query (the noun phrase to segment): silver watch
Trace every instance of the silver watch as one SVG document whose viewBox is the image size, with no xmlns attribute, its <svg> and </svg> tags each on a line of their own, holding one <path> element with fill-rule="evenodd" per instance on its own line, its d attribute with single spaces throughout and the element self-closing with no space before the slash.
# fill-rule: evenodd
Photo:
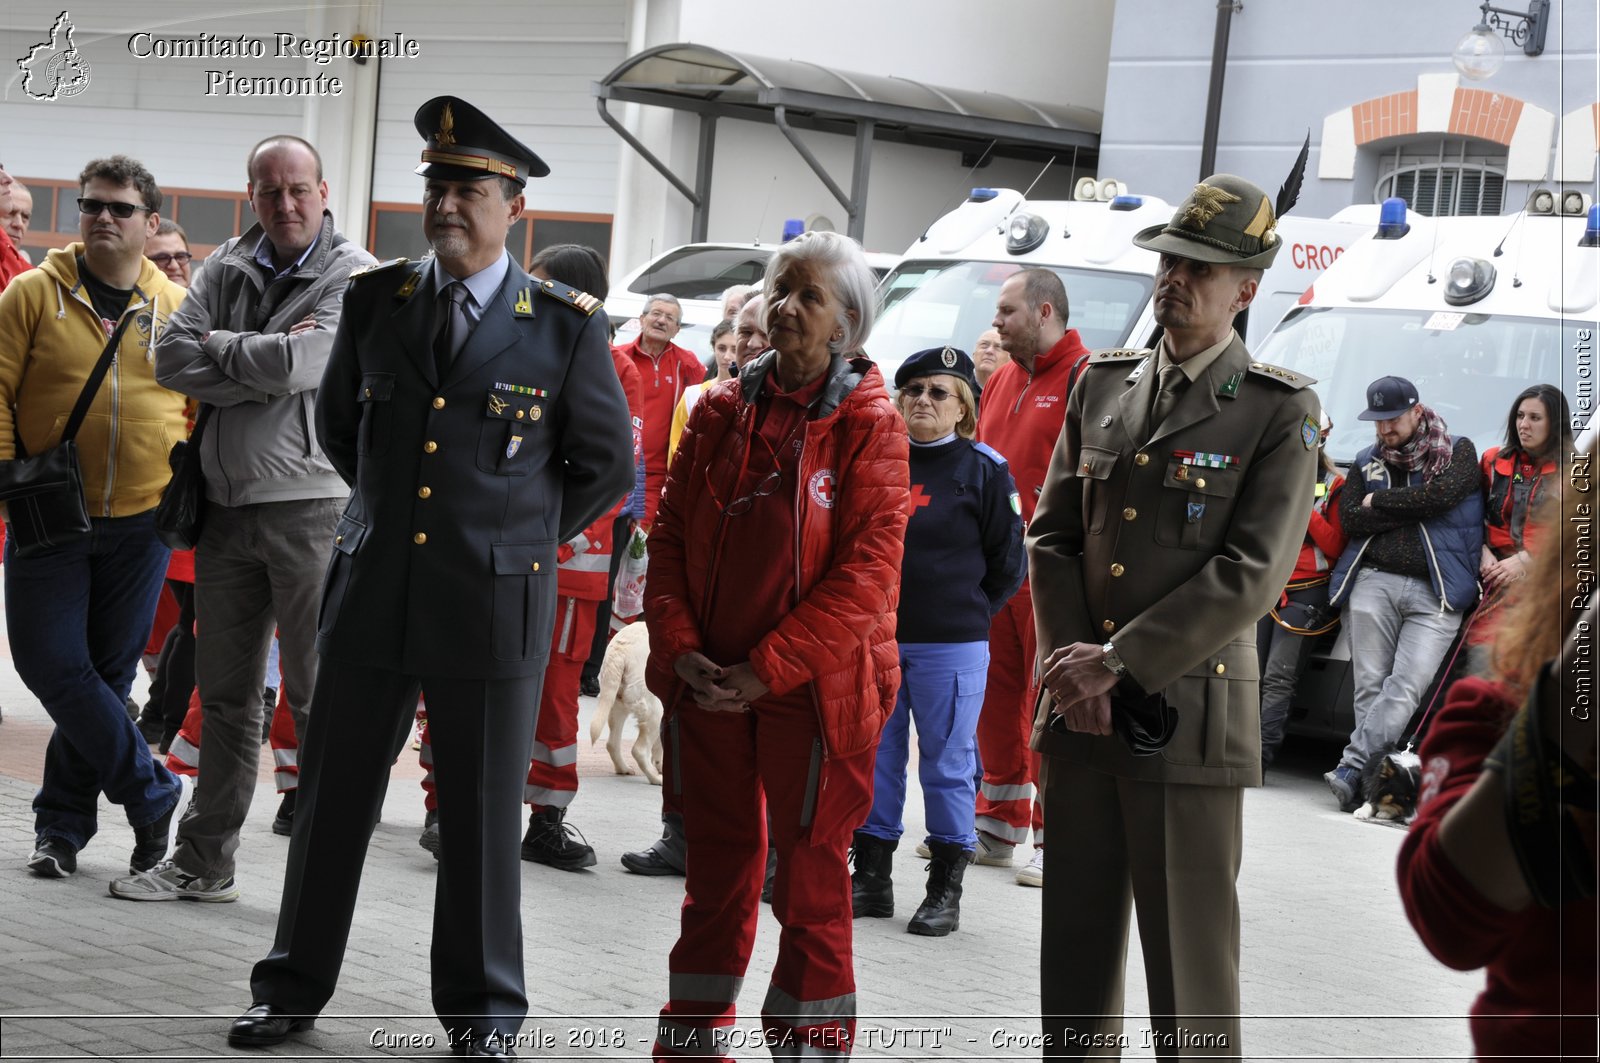
<svg viewBox="0 0 1600 1063">
<path fill-rule="evenodd" d="M 1127 675 L 1127 669 L 1113 643 L 1108 641 L 1101 646 L 1102 655 L 1101 662 L 1111 673 L 1120 679 Z"/>
</svg>

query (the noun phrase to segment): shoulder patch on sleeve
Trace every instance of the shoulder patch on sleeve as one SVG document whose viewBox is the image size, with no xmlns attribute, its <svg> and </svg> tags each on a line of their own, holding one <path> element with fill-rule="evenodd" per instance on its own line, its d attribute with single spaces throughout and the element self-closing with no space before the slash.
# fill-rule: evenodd
<svg viewBox="0 0 1600 1063">
<path fill-rule="evenodd" d="M 1006 466 L 1007 462 L 1004 456 L 986 444 L 981 442 L 975 442 L 973 449 L 978 453 L 983 455 L 997 465 Z"/>
<path fill-rule="evenodd" d="M 1093 351 L 1091 355 L 1088 365 L 1107 364 L 1113 364 L 1146 357 L 1154 352 L 1150 349 L 1124 348 Z"/>
<path fill-rule="evenodd" d="M 1274 380 L 1295 390 L 1300 390 L 1316 382 L 1315 378 L 1299 374 L 1279 366 L 1258 361 L 1252 361 L 1249 366 L 1249 370 L 1252 374 Z"/>
<path fill-rule="evenodd" d="M 353 280 L 369 276 L 375 273 L 406 264 L 409 260 L 403 256 L 394 259 L 378 262 L 355 269 L 351 273 L 349 277 Z"/>
<path fill-rule="evenodd" d="M 557 280 L 551 279 L 539 282 L 538 288 L 542 293 L 582 312 L 587 316 L 591 315 L 603 305 L 602 301 L 596 297 Z"/>
</svg>

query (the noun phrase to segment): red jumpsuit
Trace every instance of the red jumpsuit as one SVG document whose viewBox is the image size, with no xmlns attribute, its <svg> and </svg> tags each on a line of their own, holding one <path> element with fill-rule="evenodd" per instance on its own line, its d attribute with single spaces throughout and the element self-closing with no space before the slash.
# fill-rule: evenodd
<svg viewBox="0 0 1600 1063">
<path fill-rule="evenodd" d="M 820 380 L 791 394 L 776 393 L 772 355 L 764 355 L 750 380 L 720 383 L 697 403 L 668 477 L 655 532 L 644 609 L 652 646 L 647 680 L 676 727 L 682 802 L 688 857 L 681 934 L 669 957 L 669 1000 L 661 1013 L 653 1057 L 727 1058 L 735 1044 L 736 1003 L 754 943 L 766 857 L 768 810 L 778 857 L 771 908 L 784 929 L 762 1010 L 764 1036 L 776 1055 L 850 1052 L 855 1027 L 851 887 L 846 858 L 852 832 L 868 812 L 877 740 L 894 702 L 899 678 L 894 629 L 909 488 L 905 426 L 890 403 L 879 371 L 868 362 L 836 360 Z M 697 651 L 723 666 L 747 662 L 770 691 L 743 713 L 700 709 L 673 671 L 674 660 Z"/>
<path fill-rule="evenodd" d="M 1044 843 L 1043 807 L 1035 800 L 1040 756 L 1028 749 L 1034 712 L 1036 645 L 1030 582 L 1026 580 L 996 615 L 990 627 L 990 659 L 985 696 L 977 731 L 983 777 L 976 805 L 976 828 L 1012 844 L 1026 843 L 1031 822 L 1036 846 Z M 1066 412 L 1066 402 L 1075 370 L 1089 354 L 1075 329 L 1071 329 L 1046 353 L 1036 356 L 1031 374 L 1016 361 L 1009 361 L 994 372 L 984 392 L 977 429 L 977 440 L 990 446 L 1007 460 L 1016 483 L 1025 524 L 1031 520 Z"/>
<path fill-rule="evenodd" d="M 646 472 L 645 514 L 642 522 L 648 527 L 653 525 L 667 471 L 670 430 L 673 414 L 686 387 L 704 381 L 705 368 L 692 353 L 670 342 L 661 355 L 653 357 L 642 350 L 636 340 L 614 349 L 630 361 L 639 374 L 643 424 L 643 450 Z"/>
</svg>

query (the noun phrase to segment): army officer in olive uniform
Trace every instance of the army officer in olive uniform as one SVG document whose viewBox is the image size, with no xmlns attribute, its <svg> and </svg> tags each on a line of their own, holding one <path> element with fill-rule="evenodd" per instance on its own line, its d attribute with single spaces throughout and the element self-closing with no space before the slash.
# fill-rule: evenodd
<svg viewBox="0 0 1600 1063">
<path fill-rule="evenodd" d="M 1311 381 L 1252 360 L 1233 327 L 1278 249 L 1273 206 L 1261 190 L 1236 176 L 1218 175 L 1197 186 L 1169 223 L 1141 231 L 1134 243 L 1160 253 L 1154 311 L 1165 331 L 1155 351 L 1098 351 L 1073 393 L 1028 538 L 1043 686 L 1033 745 L 1044 754 L 1044 818 L 1053 825 L 1050 852 L 1071 862 L 1047 875 L 1042 918 L 1042 1006 L 1049 1056 L 1106 1053 L 1120 1032 L 1130 904 L 1137 909 L 1158 1056 L 1239 1055 L 1239 919 L 1235 887 L 1242 842 L 1242 787 L 1261 784 L 1257 655 L 1253 632 L 1291 572 L 1308 513 L 1318 431 Z"/>
<path fill-rule="evenodd" d="M 502 1056 L 526 1016 L 520 919 L 521 799 L 553 621 L 558 546 L 625 495 L 633 480 L 630 418 L 595 299 L 558 282 L 533 280 L 506 254 L 504 238 L 523 210 L 523 182 L 549 170 L 535 154 L 463 100 L 440 96 L 416 112 L 423 136 L 424 227 L 436 257 L 381 265 L 352 280 L 317 405 L 317 438 L 354 491 L 334 537 L 319 625 L 320 668 L 302 760 L 302 784 L 274 947 L 252 972 L 253 1007 L 233 1024 L 230 1044 L 271 1045 L 308 1026 L 333 993 L 349 930 L 364 854 L 379 813 L 391 763 L 408 734 L 419 690 L 427 697 L 441 828 L 432 951 L 433 1005 L 458 1054 Z M 396 1013 L 416 1010 L 412 1001 L 395 1001 Z"/>
</svg>

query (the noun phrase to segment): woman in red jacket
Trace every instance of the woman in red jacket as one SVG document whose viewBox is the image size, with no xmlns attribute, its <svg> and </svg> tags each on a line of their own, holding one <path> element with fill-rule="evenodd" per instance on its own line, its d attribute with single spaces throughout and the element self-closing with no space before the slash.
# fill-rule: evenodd
<svg viewBox="0 0 1600 1063">
<path fill-rule="evenodd" d="M 1297 683 L 1303 673 L 1315 638 L 1337 626 L 1338 613 L 1329 603 L 1330 571 L 1348 541 L 1340 522 L 1338 498 L 1345 481 L 1324 448 L 1333 424 L 1324 410 L 1321 416 L 1317 479 L 1313 487 L 1314 499 L 1307 531 L 1291 577 L 1277 605 L 1262 620 L 1258 630 L 1258 646 L 1261 657 L 1261 755 L 1263 768 L 1271 765 L 1283 741 Z"/>
<path fill-rule="evenodd" d="M 1499 622 L 1489 673 L 1456 683 L 1423 742 L 1420 809 L 1400 851 L 1398 877 L 1406 913 L 1430 953 L 1453 969 L 1486 969 L 1486 986 L 1472 1007 L 1471 1031 L 1478 1059 L 1596 1059 L 1595 1007 L 1600 988 L 1596 973 L 1596 730 L 1593 707 L 1595 605 L 1592 569 L 1572 562 L 1589 551 L 1595 499 L 1592 445 L 1567 476 L 1550 479 L 1546 492 L 1566 496 L 1541 507 L 1535 518 L 1549 546 L 1534 551 L 1526 578 L 1515 583 Z"/>
<path fill-rule="evenodd" d="M 678 770 L 666 774 L 681 790 L 688 870 L 680 936 L 670 955 L 670 1000 L 661 1013 L 654 1058 L 724 1058 L 735 1045 L 735 1004 L 754 942 L 768 839 L 768 811 L 778 860 L 771 905 L 784 930 L 762 1013 L 767 1045 L 848 1054 L 855 1026 L 848 843 L 868 811 L 877 739 L 895 700 L 899 676 L 894 629 L 909 491 L 907 434 L 876 366 L 859 354 L 874 319 L 874 281 L 858 244 L 835 233 L 812 232 L 783 245 L 767 263 L 765 327 L 773 347 L 703 396 L 691 415 L 667 478 L 654 530 L 644 608 L 652 645 L 647 681 L 664 705 Z"/>
<path fill-rule="evenodd" d="M 1561 458 L 1572 450 L 1571 420 L 1566 395 L 1550 384 L 1538 384 L 1524 390 L 1512 404 L 1508 417 L 1505 446 L 1486 449 L 1481 460 L 1486 498 L 1485 510 L 1486 532 L 1479 573 L 1488 597 L 1525 574 L 1530 559 L 1524 540 L 1527 518 L 1540 494 L 1545 478 L 1556 472 Z"/>
</svg>

